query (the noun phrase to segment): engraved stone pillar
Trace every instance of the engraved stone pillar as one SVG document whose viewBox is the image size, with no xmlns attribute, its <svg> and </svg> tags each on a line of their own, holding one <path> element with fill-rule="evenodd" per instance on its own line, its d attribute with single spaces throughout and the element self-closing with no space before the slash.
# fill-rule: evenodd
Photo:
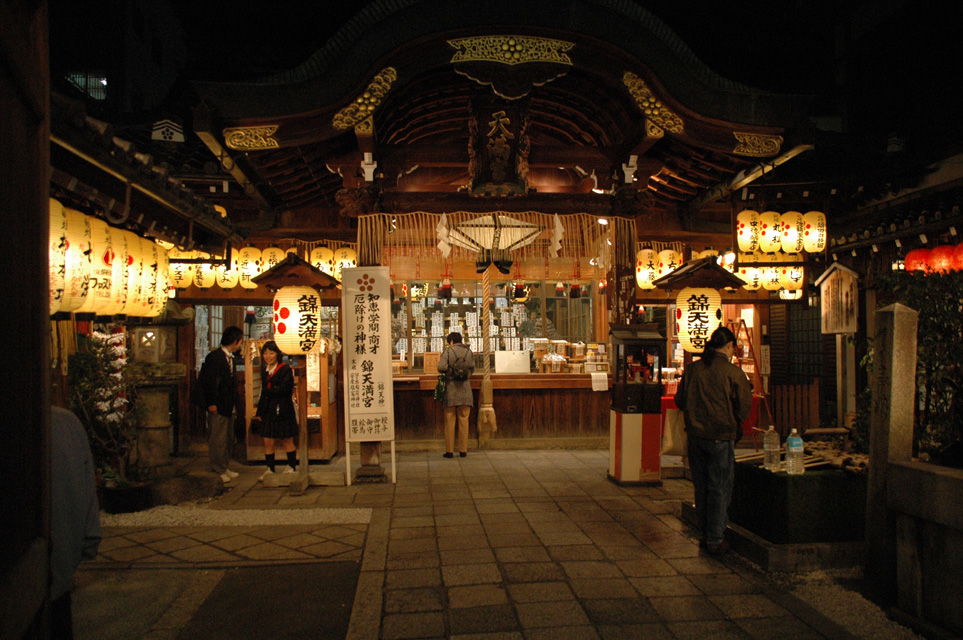
<svg viewBox="0 0 963 640">
<path fill-rule="evenodd" d="M 917 336 L 918 314 L 912 309 L 897 303 L 876 311 L 876 328 L 870 440 L 870 451 L 866 519 L 866 580 L 877 589 L 877 595 L 889 604 L 895 602 L 897 590 L 897 562 L 896 551 L 897 529 L 895 516 L 887 507 L 887 462 L 895 460 L 909 460 L 912 455 L 913 426 L 916 391 Z"/>
<path fill-rule="evenodd" d="M 170 421 L 170 395 L 171 387 L 166 386 L 140 386 L 137 391 L 138 397 L 137 401 L 142 410 L 142 417 L 138 426 L 137 443 L 137 458 L 139 467 L 152 468 L 170 464 L 171 441 L 170 436 L 172 425 Z"/>
</svg>

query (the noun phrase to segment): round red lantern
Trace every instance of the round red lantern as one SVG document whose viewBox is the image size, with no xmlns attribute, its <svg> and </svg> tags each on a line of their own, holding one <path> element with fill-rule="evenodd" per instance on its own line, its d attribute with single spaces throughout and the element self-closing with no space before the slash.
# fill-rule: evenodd
<svg viewBox="0 0 963 640">
<path fill-rule="evenodd" d="M 930 250 L 926 249 L 916 249 L 909 252 L 904 259 L 904 267 L 906 271 L 921 271 L 926 272 L 930 270 L 929 260 L 930 256 Z"/>
<path fill-rule="evenodd" d="M 955 269 L 963 271 L 963 243 L 962 243 L 955 246 L 954 251 L 954 260 L 953 264 Z"/>
<path fill-rule="evenodd" d="M 930 271 L 937 273 L 947 273 L 953 268 L 955 247 L 948 245 L 942 245 L 933 248 L 930 252 L 929 261 Z"/>
</svg>

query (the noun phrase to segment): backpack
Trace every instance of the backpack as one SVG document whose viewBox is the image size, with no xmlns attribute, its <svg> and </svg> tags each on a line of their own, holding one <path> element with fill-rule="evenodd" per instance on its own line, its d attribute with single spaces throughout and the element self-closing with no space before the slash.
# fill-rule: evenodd
<svg viewBox="0 0 963 640">
<path fill-rule="evenodd" d="M 449 369 L 450 371 L 452 380 L 457 381 L 465 381 L 469 379 L 471 370 L 469 368 L 464 355 L 463 355 L 456 358 L 451 364 Z"/>
</svg>

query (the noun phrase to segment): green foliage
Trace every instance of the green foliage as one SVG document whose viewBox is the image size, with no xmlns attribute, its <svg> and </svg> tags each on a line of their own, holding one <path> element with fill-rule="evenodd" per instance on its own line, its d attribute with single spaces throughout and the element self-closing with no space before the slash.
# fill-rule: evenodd
<svg viewBox="0 0 963 640">
<path fill-rule="evenodd" d="M 954 272 L 924 275 L 920 272 L 897 271 L 879 278 L 878 287 L 881 292 L 890 292 L 891 298 L 882 303 L 899 302 L 917 311 L 919 315 L 917 354 L 917 402 L 914 423 L 914 451 L 938 457 L 948 450 L 958 450 L 963 444 L 963 416 L 958 408 L 963 399 L 960 395 L 963 357 L 963 272 Z"/>
<path fill-rule="evenodd" d="M 85 426 L 96 465 L 102 478 L 116 478 L 117 483 L 124 484 L 131 469 L 131 458 L 136 446 L 138 416 L 135 407 L 134 389 L 126 358 L 126 333 L 106 334 L 93 332 L 91 337 L 81 337 L 78 350 L 68 360 L 68 381 L 70 392 L 71 408 Z"/>
</svg>

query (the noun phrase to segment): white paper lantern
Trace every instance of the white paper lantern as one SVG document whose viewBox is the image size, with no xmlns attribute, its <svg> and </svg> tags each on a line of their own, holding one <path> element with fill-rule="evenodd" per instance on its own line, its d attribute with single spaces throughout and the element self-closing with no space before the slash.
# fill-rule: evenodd
<svg viewBox="0 0 963 640">
<path fill-rule="evenodd" d="M 760 240 L 759 213 L 753 210 L 745 210 L 737 214 L 736 226 L 738 249 L 742 252 L 751 252 L 759 250 Z"/>
<path fill-rule="evenodd" d="M 761 260 L 770 264 L 766 266 L 760 267 L 760 276 L 762 288 L 768 291 L 776 291 L 782 288 L 780 277 L 781 277 L 781 267 L 778 263 L 783 260 L 782 254 L 770 253 L 761 257 Z"/>
<path fill-rule="evenodd" d="M 67 242 L 67 222 L 62 203 L 52 198 L 49 201 L 49 311 L 51 315 L 60 311 L 65 289 L 65 281 Z"/>
<path fill-rule="evenodd" d="M 300 255 L 297 247 L 296 246 L 292 246 L 285 250 L 285 254 L 293 254 L 300 257 Z"/>
<path fill-rule="evenodd" d="M 801 290 L 805 281 L 804 269 L 802 265 L 785 264 L 780 266 L 780 284 L 782 290 L 793 291 Z"/>
<path fill-rule="evenodd" d="M 102 314 L 104 308 L 110 304 L 113 272 L 113 254 L 110 230 L 106 222 L 97 217 L 87 216 L 87 220 L 91 234 L 90 274 L 88 295 L 83 305 L 77 309 L 75 313 L 85 313 Z"/>
<path fill-rule="evenodd" d="M 144 317 L 151 317 L 155 315 L 159 285 L 158 281 L 160 260 L 159 251 L 160 247 L 154 242 L 148 239 L 141 239 L 141 245 L 143 256 L 143 268 L 141 280 L 142 293 L 140 311 L 137 315 Z"/>
<path fill-rule="evenodd" d="M 74 312 L 85 303 L 89 290 L 91 239 L 91 229 L 86 215 L 73 209 L 65 208 L 64 212 L 67 220 L 67 243 L 65 261 L 65 288 L 60 310 L 64 312 Z"/>
<path fill-rule="evenodd" d="M 810 211 L 804 215 L 803 249 L 807 252 L 812 253 L 816 253 L 823 252 L 826 248 L 828 233 L 826 217 L 822 212 L 816 211 Z"/>
<path fill-rule="evenodd" d="M 149 317 L 156 317 L 162 314 L 166 309 L 167 303 L 170 297 L 169 294 L 171 287 L 169 272 L 169 258 L 167 249 L 154 243 L 157 267 L 156 274 L 153 302 L 149 311 Z"/>
<path fill-rule="evenodd" d="M 797 211 L 789 211 L 782 215 L 782 251 L 787 254 L 797 254 L 802 252 L 804 247 L 803 242 L 805 225 L 803 215 Z"/>
<path fill-rule="evenodd" d="M 642 249 L 637 253 L 636 274 L 636 281 L 639 288 L 644 289 L 655 289 L 653 282 L 657 278 L 659 259 L 658 253 L 651 249 Z"/>
<path fill-rule="evenodd" d="M 259 248 L 249 246 L 241 249 L 238 253 L 238 261 L 239 283 L 242 288 L 249 289 L 256 289 L 258 285 L 251 280 L 261 273 L 261 252 Z"/>
<path fill-rule="evenodd" d="M 780 299 L 785 300 L 797 300 L 802 298 L 803 292 L 800 290 L 795 290 L 791 291 L 785 290 L 780 290 L 778 295 Z"/>
<path fill-rule="evenodd" d="M 143 295 L 142 285 L 143 263 L 143 250 L 140 236 L 128 231 L 123 231 L 127 244 L 128 255 L 127 268 L 127 295 L 120 313 L 132 316 L 138 315 L 141 310 L 141 299 Z"/>
<path fill-rule="evenodd" d="M 717 290 L 710 288 L 688 287 L 681 290 L 676 298 L 676 328 L 680 344 L 685 351 L 692 353 L 702 353 L 707 342 L 712 333 L 722 322 L 722 311 L 721 296 Z"/>
<path fill-rule="evenodd" d="M 236 287 L 239 282 L 238 252 L 232 248 L 230 253 L 230 257 L 227 268 L 223 263 L 217 265 L 215 270 L 216 278 L 216 283 L 220 288 L 229 289 Z"/>
<path fill-rule="evenodd" d="M 320 330 L 321 316 L 320 318 L 321 304 L 320 295 L 314 289 L 304 286 L 287 286 L 280 289 L 275 295 L 273 303 L 273 320 L 274 338 L 280 350 L 289 355 L 302 355 L 313 350 L 321 338 Z"/>
<path fill-rule="evenodd" d="M 326 247 L 318 247 L 313 249 L 310 255 L 310 263 L 316 268 L 330 275 L 334 275 L 334 252 L 330 249 Z"/>
<path fill-rule="evenodd" d="M 777 211 L 767 211 L 759 214 L 759 248 L 762 252 L 767 253 L 778 251 L 782 245 L 782 217 Z"/>
<path fill-rule="evenodd" d="M 181 289 L 189 288 L 193 282 L 194 274 L 194 264 L 176 262 L 180 259 L 189 259 L 193 257 L 193 253 L 188 251 L 183 251 L 175 248 L 168 251 L 169 259 L 169 274 L 172 285 L 176 288 Z"/>
<path fill-rule="evenodd" d="M 680 253 L 672 249 L 664 249 L 658 253 L 659 263 L 657 279 L 669 274 L 682 264 L 682 257 Z"/>
<path fill-rule="evenodd" d="M 275 246 L 262 249 L 261 256 L 261 273 L 267 272 L 269 270 L 285 259 L 286 255 L 286 252 Z"/>
<path fill-rule="evenodd" d="M 334 251 L 335 265 L 335 271 L 333 275 L 337 280 L 342 281 L 342 269 L 347 268 L 352 268 L 357 266 L 356 259 L 356 251 L 348 247 L 343 247 Z"/>
<path fill-rule="evenodd" d="M 711 257 L 719 257 L 719 252 L 711 248 L 707 248 L 701 252 L 697 251 L 693 251 L 692 256 L 693 260 L 697 259 L 701 259 Z"/>
<path fill-rule="evenodd" d="M 99 313 L 105 315 L 112 315 L 122 313 L 126 301 L 128 290 L 128 266 L 129 260 L 128 233 L 122 229 L 110 228 L 111 248 L 113 252 L 112 267 L 112 275 L 110 299 L 106 306 Z"/>
<path fill-rule="evenodd" d="M 208 289 L 214 286 L 216 279 L 216 273 L 215 268 L 212 262 L 204 262 L 194 264 L 194 275 L 193 284 L 200 289 Z M 195 259 L 201 259 L 208 260 L 211 258 L 210 253 L 195 251 L 193 254 Z"/>
<path fill-rule="evenodd" d="M 747 266 L 742 264 L 745 262 L 757 262 L 762 259 L 761 254 L 753 253 L 747 253 L 739 255 L 739 266 L 736 275 L 746 283 L 743 288 L 750 291 L 754 291 L 760 289 L 762 285 L 760 268 L 753 266 Z"/>
</svg>

